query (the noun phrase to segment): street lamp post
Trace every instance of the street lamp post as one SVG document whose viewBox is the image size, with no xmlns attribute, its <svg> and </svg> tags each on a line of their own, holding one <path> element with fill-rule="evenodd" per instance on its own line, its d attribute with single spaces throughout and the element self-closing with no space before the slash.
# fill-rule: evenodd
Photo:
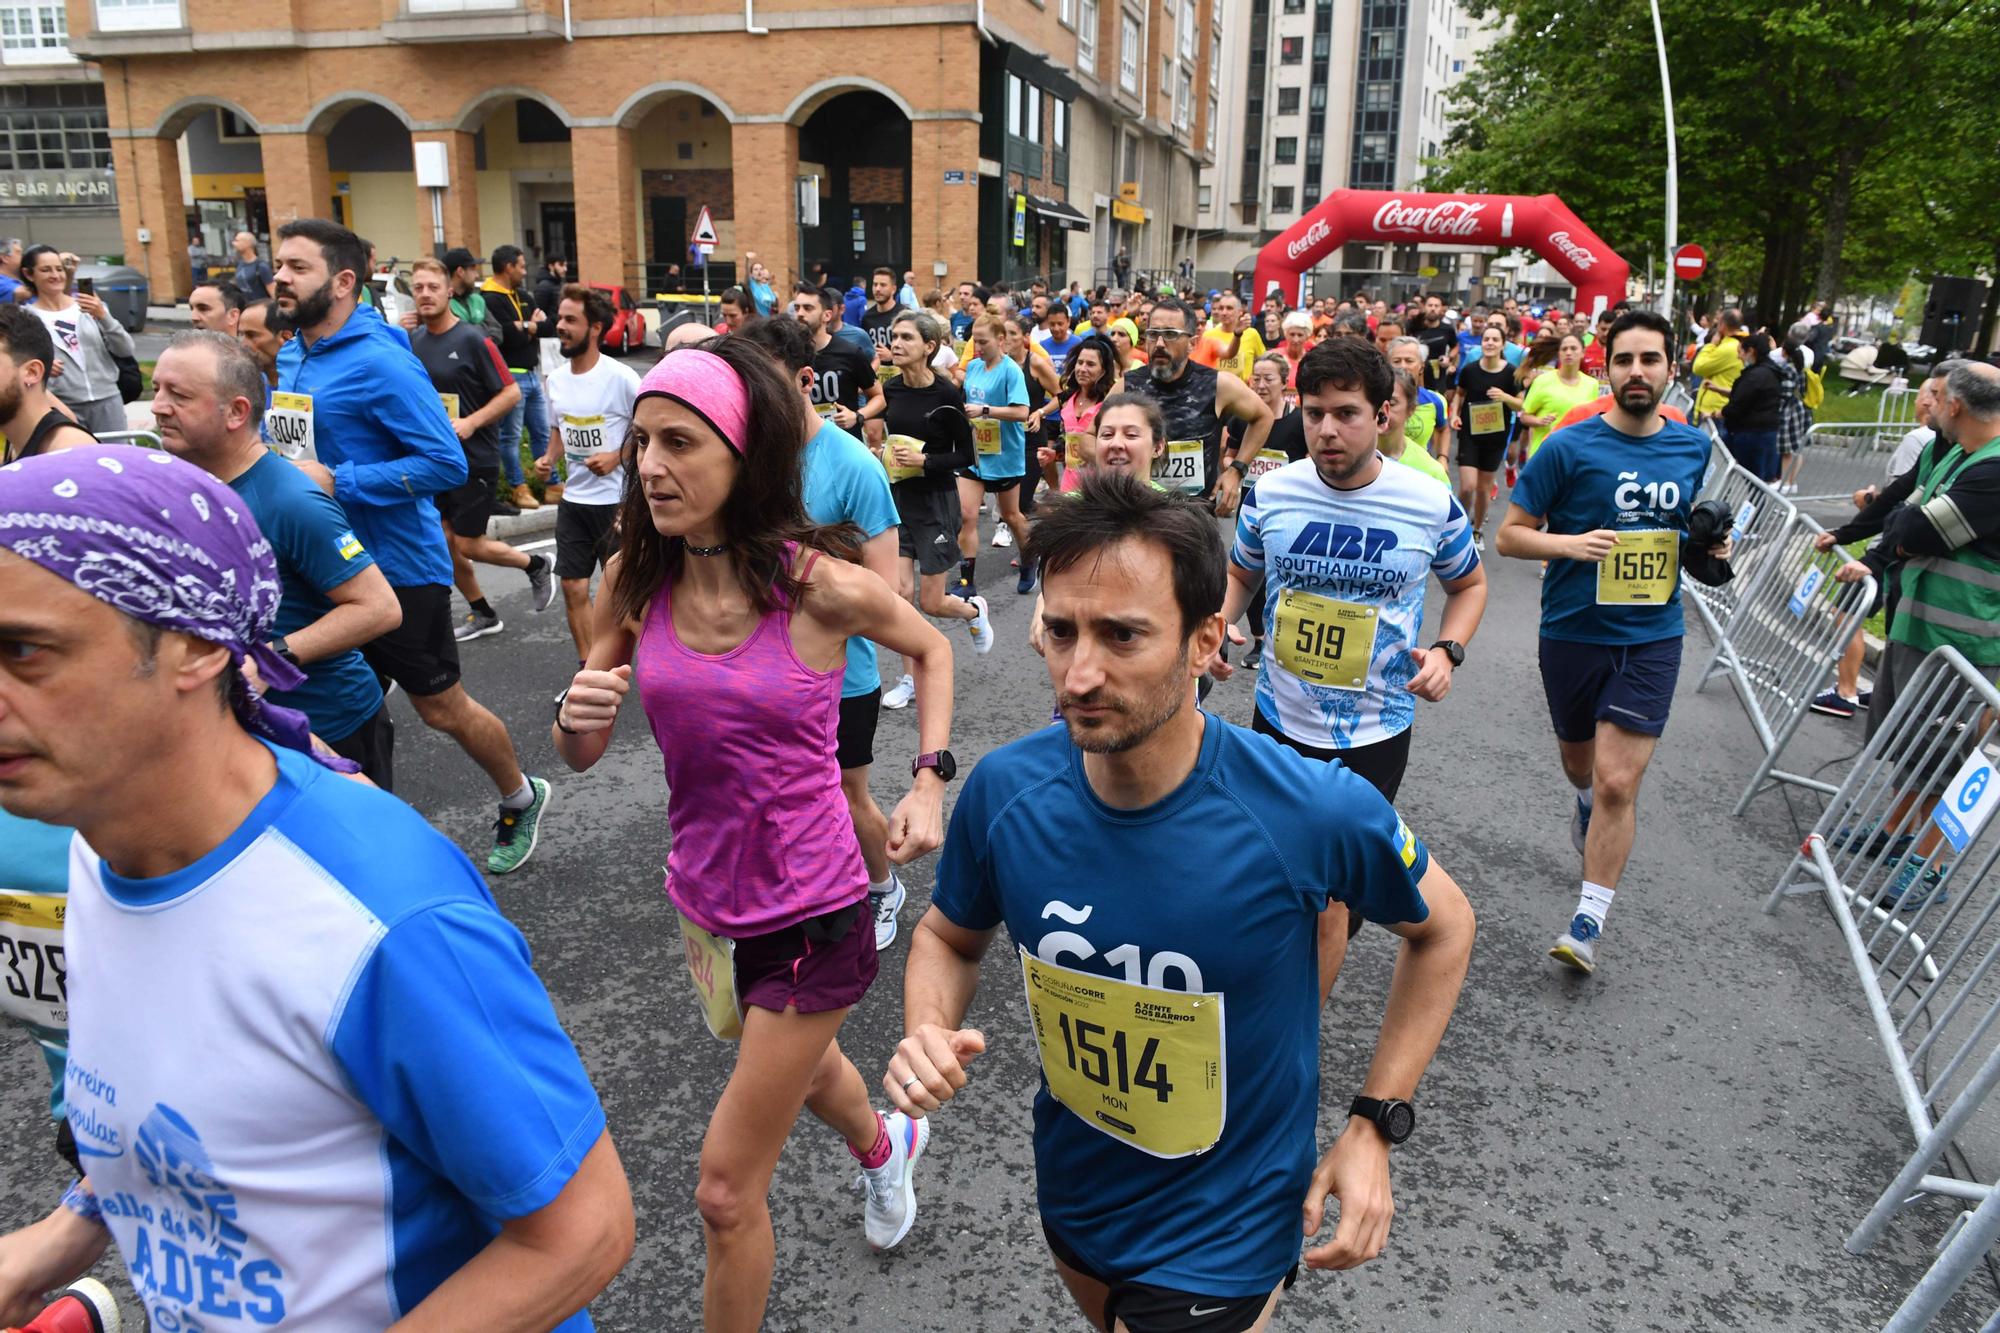
<svg viewBox="0 0 2000 1333">
<path fill-rule="evenodd" d="M 1674 275 L 1674 254 L 1678 247 L 1677 226 L 1677 150 L 1674 108 L 1666 49 L 1658 0 L 1651 0 L 1651 14 L 1656 41 L 1662 88 L 1666 138 L 1665 223 L 1666 272 L 1662 288 L 1661 313 L 1671 320 L 1673 316 Z"/>
</svg>

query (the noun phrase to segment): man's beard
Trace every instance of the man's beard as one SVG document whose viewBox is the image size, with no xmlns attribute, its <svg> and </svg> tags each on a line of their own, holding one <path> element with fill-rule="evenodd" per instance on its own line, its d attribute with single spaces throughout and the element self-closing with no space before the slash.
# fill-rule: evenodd
<svg viewBox="0 0 2000 1333">
<path fill-rule="evenodd" d="M 19 380 L 15 379 L 0 391 L 0 422 L 11 421 L 19 412 L 24 394 Z"/>
<path fill-rule="evenodd" d="M 574 359 L 583 355 L 588 350 L 590 345 L 588 339 L 578 341 L 573 345 L 567 341 L 559 341 L 559 348 L 562 356 L 566 359 Z"/>
<path fill-rule="evenodd" d="M 1064 716 L 1072 743 L 1086 753 L 1112 754 L 1130 751 L 1148 740 L 1179 713 L 1187 701 L 1187 654 L 1184 650 L 1174 669 L 1142 697 L 1132 703 L 1105 700 L 1088 695 L 1071 697 L 1059 695 L 1059 705 L 1067 703 L 1084 704 L 1112 702 L 1115 717 L 1106 722 L 1126 722 L 1122 729 L 1105 728 L 1088 732 Z"/>
<path fill-rule="evenodd" d="M 313 328 L 324 322 L 331 313 L 332 299 L 328 289 L 323 286 L 309 296 L 294 296 L 295 306 L 289 317 L 294 327 L 301 330 Z"/>
<path fill-rule="evenodd" d="M 1664 387 L 1658 388 L 1643 380 L 1635 378 L 1626 382 L 1621 388 L 1617 397 L 1618 405 L 1641 415 L 1650 414 L 1660 403 L 1664 395 Z M 1635 387 L 1644 390 L 1646 395 L 1643 401 L 1635 405 L 1627 396 Z"/>
</svg>

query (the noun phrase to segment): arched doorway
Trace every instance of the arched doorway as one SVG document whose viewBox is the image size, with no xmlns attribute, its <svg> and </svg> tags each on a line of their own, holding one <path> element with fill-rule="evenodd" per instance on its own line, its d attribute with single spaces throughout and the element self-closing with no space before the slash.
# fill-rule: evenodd
<svg viewBox="0 0 2000 1333">
<path fill-rule="evenodd" d="M 454 128 L 473 134 L 481 242 L 477 250 L 482 259 L 501 244 L 519 244 L 528 254 L 531 273 L 553 255 L 567 258 L 574 273 L 577 266 L 576 206 L 571 153 L 572 118 L 560 105 L 528 88 L 499 88 L 488 91 L 460 113 Z"/>
<path fill-rule="evenodd" d="M 701 210 L 707 208 L 716 227 L 718 243 L 712 258 L 711 284 L 725 285 L 736 280 L 733 258 L 739 253 L 731 112 L 716 99 L 690 87 L 667 85 L 635 98 L 619 117 L 620 126 L 631 130 L 633 163 L 637 172 L 638 246 L 643 263 L 644 291 L 662 293 L 683 291 L 692 234 Z"/>
<path fill-rule="evenodd" d="M 874 91 L 854 90 L 834 92 L 801 122 L 799 141 L 800 176 L 820 176 L 819 225 L 801 227 L 802 271 L 811 272 L 815 264 L 824 264 L 833 278 L 844 286 L 857 275 L 863 279 L 877 265 L 887 265 L 899 275 L 910 268 L 910 198 L 911 128 L 906 113 L 887 97 Z"/>
<path fill-rule="evenodd" d="M 260 125 L 237 105 L 219 100 L 190 100 L 171 109 L 162 120 L 157 137 L 175 141 L 179 163 L 182 201 L 186 209 L 190 259 L 197 278 L 234 263 L 230 247 L 236 234 L 248 230 L 268 253 L 270 225 L 266 196 Z"/>
<path fill-rule="evenodd" d="M 328 166 L 334 192 L 335 212 L 329 215 L 375 244 L 379 259 L 408 261 L 431 250 L 418 228 L 418 215 L 411 203 L 416 194 L 412 140 L 407 124 L 394 110 L 373 102 L 363 100 L 334 115 L 325 130 Z"/>
</svg>

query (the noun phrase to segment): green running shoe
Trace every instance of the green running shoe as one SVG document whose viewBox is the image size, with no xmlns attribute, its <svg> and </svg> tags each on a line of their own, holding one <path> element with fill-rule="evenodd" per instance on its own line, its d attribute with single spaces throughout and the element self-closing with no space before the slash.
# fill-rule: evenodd
<svg viewBox="0 0 2000 1333">
<path fill-rule="evenodd" d="M 518 869 L 532 854 L 537 844 L 540 822 L 552 799 L 552 788 L 546 780 L 532 776 L 527 779 L 534 799 L 526 809 L 517 811 L 501 807 L 494 825 L 494 841 L 486 861 L 486 869 L 492 874 L 508 874 Z"/>
</svg>

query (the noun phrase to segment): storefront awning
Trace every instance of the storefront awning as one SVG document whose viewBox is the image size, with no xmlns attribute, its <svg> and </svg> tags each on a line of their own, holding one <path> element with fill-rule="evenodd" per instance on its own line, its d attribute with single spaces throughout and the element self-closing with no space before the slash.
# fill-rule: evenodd
<svg viewBox="0 0 2000 1333">
<path fill-rule="evenodd" d="M 1086 217 L 1069 204 L 1046 197 L 1029 193 L 1029 202 L 1034 211 L 1051 224 L 1063 229 L 1075 231 L 1088 230 L 1090 225 Z"/>
</svg>

